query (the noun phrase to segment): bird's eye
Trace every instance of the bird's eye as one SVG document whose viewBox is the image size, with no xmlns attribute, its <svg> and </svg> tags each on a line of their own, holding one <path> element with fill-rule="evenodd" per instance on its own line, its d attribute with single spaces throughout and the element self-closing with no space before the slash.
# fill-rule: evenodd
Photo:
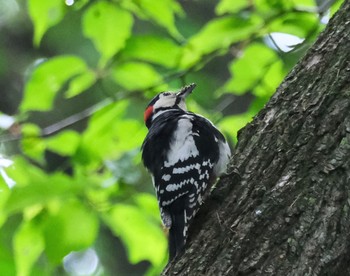
<svg viewBox="0 0 350 276">
<path fill-rule="evenodd" d="M 163 96 L 168 96 L 172 93 L 166 92 L 165 92 L 164 91 Z"/>
</svg>

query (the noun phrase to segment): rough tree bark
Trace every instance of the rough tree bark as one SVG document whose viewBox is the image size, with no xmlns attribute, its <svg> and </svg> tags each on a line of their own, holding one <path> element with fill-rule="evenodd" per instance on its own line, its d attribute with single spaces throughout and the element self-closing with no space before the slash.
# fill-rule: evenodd
<svg viewBox="0 0 350 276">
<path fill-rule="evenodd" d="M 191 239 L 185 253 L 168 266 L 162 274 L 169 275 L 350 275 L 350 1 L 345 1 L 341 9 L 331 21 L 312 48 L 290 73 L 266 106 L 239 134 L 239 140 L 233 156 L 231 172 L 219 182 L 216 189 L 194 223 Z"/>
</svg>

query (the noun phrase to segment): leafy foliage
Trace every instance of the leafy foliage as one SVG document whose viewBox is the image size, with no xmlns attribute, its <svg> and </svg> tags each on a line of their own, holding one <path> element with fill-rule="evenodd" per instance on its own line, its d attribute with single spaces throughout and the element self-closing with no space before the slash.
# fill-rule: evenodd
<svg viewBox="0 0 350 276">
<path fill-rule="evenodd" d="M 227 135 L 234 144 L 237 140 L 236 134 L 259 110 L 271 96 L 284 77 L 324 27 L 325 5 L 311 1 L 293 0 L 269 1 L 265 0 L 177 1 L 173 0 L 69 1 L 53 0 L 47 1 L 27 0 L 25 9 L 20 1 L 8 0 L 7 5 L 0 1 L 0 7 L 16 7 L 5 21 L 9 34 L 29 31 L 34 47 L 29 43 L 29 49 L 10 49 L 0 42 L 0 77 L 9 78 L 5 85 L 17 82 L 7 72 L 25 72 L 26 80 L 21 90 L 24 96 L 16 102 L 10 95 L 14 86 L 6 86 L 7 93 L 0 108 L 5 113 L 7 104 L 16 105 L 15 123 L 4 127 L 5 117 L 0 114 L 2 133 L 0 137 L 0 275 L 50 275 L 64 271 L 63 260 L 69 262 L 69 253 L 94 248 L 99 265 L 90 274 L 122 275 L 124 273 L 158 275 L 166 263 L 167 245 L 166 236 L 162 230 L 156 200 L 147 174 L 140 163 L 140 147 L 147 131 L 142 121 L 144 107 L 149 99 L 159 91 L 178 88 L 186 82 L 197 82 L 198 88 L 189 101 L 189 109 L 212 119 Z M 287 43 L 277 36 L 282 33 L 291 35 L 293 42 Z M 339 8 L 341 1 L 337 1 L 328 8 L 332 14 Z M 290 51 L 283 50 L 284 44 L 290 45 Z M 30 20 L 34 30 L 26 29 Z M 4 35 L 0 33 L 0 41 L 5 41 Z M 9 155 L 13 164 L 3 157 Z M 125 264 L 123 254 L 131 264 Z M 303 41 L 297 45 L 291 45 L 295 41 Z M 114 242 L 118 239 L 124 246 Z M 108 239 L 107 245 L 101 241 Z"/>
<path fill-rule="evenodd" d="M 85 73 L 88 69 L 84 61 L 77 57 L 73 56 L 60 56 L 51 59 L 38 65 L 38 66 L 33 72 L 25 88 L 24 98 L 21 104 L 21 108 L 24 112 L 29 110 L 46 111 L 51 109 L 54 100 L 57 93 L 61 88 L 65 84 L 75 76 Z M 72 95 L 71 89 L 67 91 L 68 95 Z M 77 94 L 76 90 L 74 94 Z"/>
<path fill-rule="evenodd" d="M 121 49 L 124 47 L 126 40 L 130 37 L 133 20 L 132 15 L 127 11 L 116 5 L 105 1 L 100 1 L 93 4 L 84 12 L 83 19 L 83 32 L 86 37 L 91 39 L 101 56 L 100 63 L 103 65 L 114 55 Z M 115 30 L 116 26 L 118 29 L 117 33 Z"/>
</svg>

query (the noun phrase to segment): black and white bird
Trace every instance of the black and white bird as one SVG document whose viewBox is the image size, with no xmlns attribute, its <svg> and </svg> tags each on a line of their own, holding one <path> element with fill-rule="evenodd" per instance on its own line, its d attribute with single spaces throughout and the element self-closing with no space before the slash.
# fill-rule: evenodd
<svg viewBox="0 0 350 276">
<path fill-rule="evenodd" d="M 169 262 L 183 249 L 186 242 L 189 227 L 195 215 L 208 194 L 211 186 L 226 169 L 231 153 L 230 149 L 223 135 L 209 120 L 186 110 L 185 98 L 192 92 L 196 85 L 191 84 L 182 88 L 178 93 L 166 92 L 161 93 L 154 97 L 146 108 L 144 115 L 145 123 L 149 131 L 142 145 L 142 158 L 145 166 L 151 174 L 159 205 L 162 222 L 169 231 Z"/>
</svg>

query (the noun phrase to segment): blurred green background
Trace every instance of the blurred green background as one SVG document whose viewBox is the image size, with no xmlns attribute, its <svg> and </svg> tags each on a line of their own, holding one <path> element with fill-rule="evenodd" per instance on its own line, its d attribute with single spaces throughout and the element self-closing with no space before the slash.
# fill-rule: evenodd
<svg viewBox="0 0 350 276">
<path fill-rule="evenodd" d="M 224 0 L 219 1 L 131 0 L 98 1 L 80 0 L 0 0 L 0 256 L 0 275 L 159 275 L 167 261 L 167 240 L 160 221 L 158 208 L 150 178 L 141 163 L 140 147 L 147 132 L 143 122 L 143 111 L 149 100 L 157 93 L 166 90 L 176 90 L 185 84 L 197 82 L 197 88 L 188 100 L 189 109 L 211 119 L 226 135 L 233 147 L 236 142 L 237 132 L 263 107 L 286 75 L 310 46 L 343 1 L 311 0 Z"/>
</svg>

